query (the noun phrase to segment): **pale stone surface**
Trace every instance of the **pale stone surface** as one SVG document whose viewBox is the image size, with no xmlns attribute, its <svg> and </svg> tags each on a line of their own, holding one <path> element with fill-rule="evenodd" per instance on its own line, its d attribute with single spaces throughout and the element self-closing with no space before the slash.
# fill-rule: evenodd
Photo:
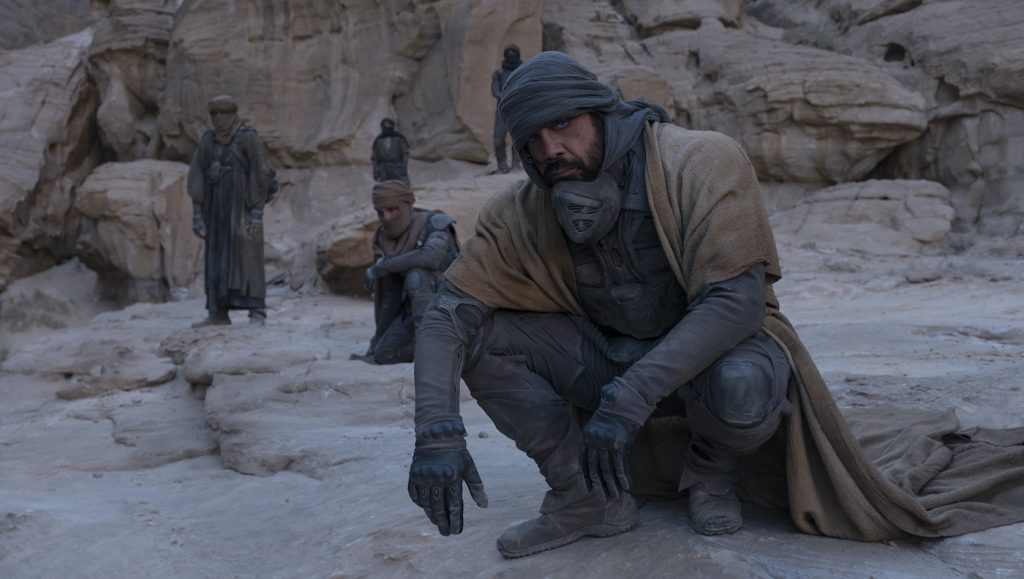
<svg viewBox="0 0 1024 579">
<path fill-rule="evenodd" d="M 160 140 L 156 131 L 160 97 L 165 85 L 164 78 L 167 51 L 175 12 L 180 3 L 176 0 L 114 0 L 111 4 L 110 14 L 97 25 L 94 39 L 89 54 L 89 61 L 100 92 L 100 104 L 97 115 L 100 136 L 105 146 L 111 150 L 119 161 L 129 161 L 142 158 L 157 158 Z"/>
<path fill-rule="evenodd" d="M 271 297 L 269 325 L 256 329 L 243 324 L 207 330 L 188 329 L 202 308 L 201 299 L 169 304 L 143 304 L 97 317 L 86 332 L 53 333 L 21 346 L 37 352 L 82 342 L 84 335 L 104 335 L 182 359 L 215 346 L 229 359 L 259 349 L 275 372 L 214 374 L 205 402 L 193 398 L 181 377 L 158 387 L 74 400 L 55 399 L 64 379 L 0 371 L 0 503 L 0 574 L 16 578 L 76 574 L 128 577 L 153 574 L 172 576 L 568 576 L 621 577 L 624 566 L 641 575 L 710 577 L 1009 577 L 1022 574 L 1024 523 L 945 540 L 860 543 L 796 534 L 785 513 L 746 506 L 746 527 L 736 535 L 710 538 L 696 535 L 685 524 L 685 502 L 649 503 L 639 510 L 639 528 L 615 538 L 584 540 L 556 551 L 518 560 L 502 560 L 493 541 L 508 526 L 535 515 L 545 487 L 533 464 L 497 431 L 473 400 L 463 396 L 461 406 L 470 435 L 468 442 L 491 500 L 488 510 L 467 505 L 464 534 L 441 538 L 406 493 L 407 470 L 412 450 L 412 365 L 380 367 L 346 359 L 350 353 L 364 351 L 373 328 L 371 301 L 324 295 Z M 801 237 L 779 235 L 786 276 L 776 287 L 785 312 L 795 323 L 843 409 L 886 403 L 934 409 L 956 406 L 965 427 L 1020 425 L 1019 359 L 1024 354 L 1021 259 L 1024 245 L 1007 241 L 991 247 L 978 242 L 968 253 L 914 258 L 915 269 L 944 271 L 943 277 L 922 283 L 907 282 L 907 258 L 804 246 Z M 295 347 L 324 352 L 319 360 L 275 359 L 270 351 Z"/>
<path fill-rule="evenodd" d="M 925 100 L 869 62 L 816 49 L 755 38 L 738 31 L 725 30 L 712 19 L 696 31 L 674 31 L 645 40 L 635 56 L 663 76 L 674 89 L 681 124 L 697 129 L 721 131 L 742 143 L 761 179 L 782 182 L 835 183 L 863 179 L 894 147 L 918 137 L 926 129 Z"/>
<path fill-rule="evenodd" d="M 84 58 L 92 39 L 91 31 L 85 31 L 50 43 L 9 51 L 0 51 L 0 101 L 4 102 L 0 122 L 0 158 L 4 161 L 0 175 L 0 261 L 0 291 L 14 278 L 33 274 L 71 256 L 74 236 L 73 224 L 68 222 L 68 211 L 73 201 L 73 190 L 97 163 L 99 150 L 90 133 L 96 106 L 96 92 L 86 74 Z"/>
<path fill-rule="evenodd" d="M 124 163 L 107 163 L 97 168 L 86 180 L 79 189 L 75 207 L 83 216 L 77 250 L 93 269 L 116 278 L 128 278 L 122 289 L 136 299 L 165 298 L 170 288 L 191 286 L 202 273 L 202 242 L 191 231 L 192 204 L 187 192 L 187 164 L 167 161 L 142 160 Z"/>
<path fill-rule="evenodd" d="M 822 190 L 812 195 L 793 208 L 772 215 L 772 224 L 775 231 L 803 241 L 816 247 L 853 249 L 872 254 L 900 254 L 935 253 L 940 249 L 954 217 L 949 191 L 939 183 L 927 181 L 870 181 L 839 185 Z"/>
<path fill-rule="evenodd" d="M 3 362 L 2 370 L 9 373 L 34 374 L 52 378 L 63 377 L 67 381 L 57 390 L 57 398 L 72 399 L 93 396 L 112 390 L 130 390 L 162 384 L 173 379 L 176 373 L 176 366 L 167 359 L 116 340 L 94 338 L 84 343 L 66 343 L 57 348 L 47 347 L 37 349 L 30 346 L 17 349 L 16 353 Z"/>
<path fill-rule="evenodd" d="M 685 28 L 694 29 L 699 28 L 704 19 L 716 19 L 727 27 L 738 28 L 743 17 L 745 5 L 743 0 L 622 0 L 621 5 L 629 21 L 635 25 L 642 36 L 652 36 L 674 28 Z"/>
<path fill-rule="evenodd" d="M 46 42 L 81 31 L 103 16 L 102 3 L 88 0 L 0 0 L 0 12 L 3 16 L 0 20 L 0 50 L 11 50 Z"/>
<path fill-rule="evenodd" d="M 249 6 L 243 2 L 196 1 L 181 7 L 172 35 L 167 67 L 167 88 L 158 119 L 169 156 L 185 158 L 207 126 L 206 101 L 217 94 L 232 94 L 239 100 L 242 116 L 256 128 L 276 159 L 284 166 L 311 166 L 367 162 L 382 117 L 398 117 L 399 127 L 412 141 L 415 156 L 430 158 L 451 157 L 485 162 L 493 115 L 493 100 L 489 95 L 490 74 L 497 65 L 504 42 L 517 41 L 528 56 L 540 46 L 539 0 L 447 0 L 440 2 L 389 0 L 379 3 L 300 0 L 281 10 L 272 3 Z M 259 61 L 259 75 L 246 63 Z M 248 55 L 240 62 L 225 55 Z"/>
<path fill-rule="evenodd" d="M 1012 0 L 997 0 L 983 3 L 956 1 L 927 3 L 908 12 L 884 18 L 851 30 L 842 41 L 845 49 L 868 57 L 905 83 L 916 87 L 929 101 L 929 131 L 917 141 L 901 149 L 887 169 L 885 175 L 938 180 L 952 190 L 959 228 L 991 235 L 1018 235 L 1024 231 L 1024 171 L 1016 160 L 1024 153 L 1024 37 L 1019 32 L 1024 25 L 1023 5 Z"/>
<path fill-rule="evenodd" d="M 1006 160 L 1019 157 L 1024 121 L 1021 109 L 1024 98 L 1020 80 L 1024 65 L 1024 38 L 1018 32 L 1024 24 L 1024 5 L 1013 0 L 997 0 L 980 3 L 955 0 L 929 2 L 892 0 L 853 2 L 846 0 L 777 2 L 773 0 L 757 0 L 748 3 L 748 21 L 758 19 L 786 30 L 782 36 L 790 41 L 821 46 L 868 59 L 905 86 L 911 87 L 925 99 L 929 129 L 919 138 L 900 148 L 873 173 L 882 178 L 939 180 L 950 189 L 957 212 L 956 229 L 1000 236 L 1020 234 L 1024 221 L 1020 192 L 1024 186 L 1018 164 Z"/>
</svg>

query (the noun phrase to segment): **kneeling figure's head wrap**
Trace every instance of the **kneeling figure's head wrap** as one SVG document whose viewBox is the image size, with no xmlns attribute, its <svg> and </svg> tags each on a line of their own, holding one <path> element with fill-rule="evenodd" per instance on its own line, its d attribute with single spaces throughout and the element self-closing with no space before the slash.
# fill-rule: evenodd
<svg viewBox="0 0 1024 579">
<path fill-rule="evenodd" d="M 411 188 L 402 181 L 398 180 L 387 180 L 374 185 L 371 196 L 374 209 L 379 212 L 388 207 L 395 207 L 399 209 L 397 215 L 387 218 L 379 217 L 386 236 L 393 239 L 404 233 L 411 223 L 412 217 L 412 207 L 415 202 L 415 197 Z"/>
</svg>

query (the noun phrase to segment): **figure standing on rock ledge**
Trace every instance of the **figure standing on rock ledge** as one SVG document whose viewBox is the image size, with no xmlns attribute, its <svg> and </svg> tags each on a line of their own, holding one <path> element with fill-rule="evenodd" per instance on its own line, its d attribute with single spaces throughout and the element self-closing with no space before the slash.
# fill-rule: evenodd
<svg viewBox="0 0 1024 579">
<path fill-rule="evenodd" d="M 366 290 L 374 293 L 376 331 L 366 356 L 352 356 L 376 364 L 392 364 L 413 361 L 416 330 L 424 313 L 432 301 L 438 284 L 443 278 L 443 272 L 460 252 L 452 218 L 443 212 L 414 208 L 415 198 L 413 191 L 402 181 L 390 180 L 374 185 L 372 201 L 381 223 L 373 237 L 373 250 L 377 261 L 366 271 Z"/>
<path fill-rule="evenodd" d="M 666 499 L 687 497 L 689 525 L 703 535 L 734 533 L 742 529 L 741 495 L 765 505 L 788 505 L 793 524 L 802 532 L 863 541 L 956 535 L 1024 520 L 1024 429 L 959 431 L 951 413 L 876 408 L 860 422 L 847 422 L 790 322 L 782 315 L 772 285 L 781 278 L 779 258 L 754 169 L 740 145 L 724 134 L 687 130 L 669 123 L 664 109 L 643 101 L 622 102 L 617 92 L 564 53 L 543 52 L 509 75 L 498 107 L 529 177 L 494 195 L 479 213 L 474 236 L 466 242 L 418 329 L 415 352 L 415 448 L 409 472 L 408 494 L 444 536 L 463 532 L 463 483 L 479 506 L 488 506 L 482 479 L 468 448 L 459 406 L 460 378 L 497 428 L 534 461 L 549 487 L 536 517 L 512 526 L 496 542 L 505 557 L 521 557 L 566 545 L 584 537 L 606 537 L 632 530 L 638 518 L 636 497 Z"/>
<path fill-rule="evenodd" d="M 410 182 L 408 174 L 409 146 L 407 139 L 397 130 L 395 121 L 390 118 L 385 118 L 380 122 L 381 132 L 373 141 L 371 158 L 373 169 L 373 177 L 375 181 L 380 182 L 391 180 L 399 180 L 409 186 Z"/>
<path fill-rule="evenodd" d="M 503 51 L 503 59 L 500 67 L 492 73 L 491 89 L 492 95 L 496 100 L 500 101 L 503 89 L 509 76 L 521 63 L 520 48 L 515 44 L 507 44 Z M 504 174 L 511 170 L 506 157 L 506 139 L 508 132 L 499 115 L 499 111 L 496 106 L 493 131 L 493 143 L 499 172 Z M 520 161 L 517 151 L 512 147 L 512 168 L 518 167 Z"/>
<path fill-rule="evenodd" d="M 208 106 L 213 128 L 204 134 L 194 155 L 188 172 L 188 191 L 193 203 L 193 232 L 205 241 L 205 283 L 207 318 L 193 327 L 230 324 L 229 310 L 248 310 L 250 323 L 264 325 L 266 318 L 265 297 L 266 293 L 263 252 L 263 210 L 277 190 L 277 181 L 264 147 L 255 130 L 245 125 L 238 115 L 238 105 L 232 97 L 221 95 L 210 100 Z"/>
</svg>

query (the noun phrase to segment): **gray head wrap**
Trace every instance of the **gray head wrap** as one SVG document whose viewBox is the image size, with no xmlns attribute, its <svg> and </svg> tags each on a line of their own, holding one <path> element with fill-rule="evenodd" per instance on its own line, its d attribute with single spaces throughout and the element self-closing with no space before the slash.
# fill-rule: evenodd
<svg viewBox="0 0 1024 579">
<path fill-rule="evenodd" d="M 640 100 L 623 102 L 617 90 L 597 80 L 596 76 L 572 58 L 561 52 L 548 51 L 541 53 L 526 61 L 510 75 L 504 87 L 499 105 L 499 115 L 512 137 L 514 146 L 524 160 L 529 158 L 525 151 L 527 140 L 547 124 L 589 112 L 599 113 L 603 116 L 605 135 L 602 171 L 624 160 L 624 186 L 630 189 L 643 188 L 644 147 L 638 141 L 647 122 L 668 120 L 667 114 L 660 106 Z M 526 162 L 524 168 L 533 183 L 547 190 L 551 187 L 543 178 L 534 163 Z"/>
</svg>

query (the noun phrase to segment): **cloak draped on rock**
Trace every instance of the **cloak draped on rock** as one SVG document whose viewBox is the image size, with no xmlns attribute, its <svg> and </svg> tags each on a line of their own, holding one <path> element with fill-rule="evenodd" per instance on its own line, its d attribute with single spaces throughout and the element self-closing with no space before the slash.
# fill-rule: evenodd
<svg viewBox="0 0 1024 579">
<path fill-rule="evenodd" d="M 208 310 L 265 308 L 265 282 L 262 227 L 247 227 L 251 209 L 262 209 L 269 200 L 274 174 L 263 146 L 255 131 L 243 125 L 234 132 L 229 145 L 224 145 L 216 140 L 214 131 L 207 131 L 202 138 L 191 163 L 188 176 L 188 191 L 195 207 L 201 210 L 207 229 L 205 241 L 205 286 Z"/>
<path fill-rule="evenodd" d="M 756 177 L 747 157 L 733 140 L 716 133 L 690 131 L 673 125 L 653 123 L 645 129 L 647 193 L 662 245 L 691 304 L 706 285 L 732 278 L 758 262 L 765 264 L 768 283 L 765 290 L 766 316 L 763 327 L 788 354 L 793 368 L 788 397 L 794 408 L 775 437 L 783 447 L 786 492 L 792 521 L 802 532 L 856 540 L 875 541 L 909 536 L 933 537 L 952 536 L 1024 520 L 1024 429 L 960 431 L 953 410 L 938 413 L 882 407 L 852 414 L 849 424 L 840 412 L 810 356 L 789 321 L 782 314 L 770 284 L 781 278 L 778 256 Z M 546 192 L 524 180 L 492 198 L 480 211 L 475 233 L 445 275 L 457 286 L 492 308 L 584 314 L 575 294 L 576 286 L 570 254 Z"/>
</svg>

